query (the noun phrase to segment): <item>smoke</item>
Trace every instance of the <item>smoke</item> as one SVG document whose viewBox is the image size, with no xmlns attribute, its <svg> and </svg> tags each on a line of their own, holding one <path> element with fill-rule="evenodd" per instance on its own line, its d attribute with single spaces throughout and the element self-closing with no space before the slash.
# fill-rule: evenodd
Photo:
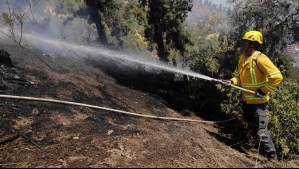
<svg viewBox="0 0 299 169">
<path fill-rule="evenodd" d="M 127 54 L 119 53 L 109 50 L 96 47 L 92 47 L 91 43 L 95 37 L 97 37 L 95 26 L 89 24 L 86 18 L 74 16 L 76 10 L 72 4 L 67 3 L 71 1 L 57 1 L 51 0 L 47 1 L 33 0 L 22 1 L 16 0 L 9 1 L 1 0 L 4 4 L 0 6 L 2 10 L 9 8 L 20 13 L 26 13 L 27 18 L 25 22 L 25 26 L 26 30 L 23 36 L 26 42 L 27 43 L 39 49 L 45 53 L 44 56 L 61 56 L 72 57 L 73 59 L 80 58 L 97 58 L 102 57 L 109 60 L 116 59 L 124 65 L 133 66 L 137 64 L 142 65 L 148 70 L 162 70 L 177 73 L 207 80 L 211 80 L 211 78 L 188 70 L 179 69 L 162 64 L 156 59 L 142 55 Z M 8 4 L 4 3 L 8 2 Z"/>
<path fill-rule="evenodd" d="M 221 4 L 221 0 L 217 1 L 217 3 L 218 4 L 213 4 L 216 3 L 216 2 L 212 1 L 212 2 L 205 0 L 194 0 L 193 2 L 193 6 L 192 11 L 188 13 L 187 23 L 188 25 L 193 27 L 194 26 L 202 28 L 207 25 L 211 25 L 210 28 L 212 32 L 210 33 L 218 32 L 225 33 L 229 32 L 230 28 L 228 24 L 228 14 L 231 10 L 229 5 L 222 0 L 223 1 Z"/>
<path fill-rule="evenodd" d="M 180 69 L 167 65 L 161 63 L 156 60 L 150 60 L 147 58 L 143 58 L 138 56 L 130 55 L 125 54 L 97 47 L 97 48 L 93 47 L 75 44 L 49 39 L 41 38 L 32 34 L 28 34 L 24 36 L 30 40 L 31 44 L 38 46 L 42 48 L 43 45 L 45 51 L 49 49 L 47 46 L 51 46 L 51 51 L 55 50 L 56 51 L 61 51 L 59 55 L 61 56 L 65 55 L 66 56 L 70 56 L 82 58 L 86 57 L 91 58 L 96 58 L 101 57 L 100 59 L 116 60 L 124 65 L 128 65 L 132 68 L 134 66 L 139 65 L 143 65 L 149 71 L 155 70 L 155 72 L 161 70 L 189 76 L 206 80 L 212 80 L 212 78 L 207 76 L 203 75 L 187 70 Z M 72 54 L 69 53 L 72 52 Z"/>
<path fill-rule="evenodd" d="M 72 3 L 72 1 L 65 1 L 49 0 L 45 1 L 35 0 L 0 0 L 1 3 L 0 8 L 2 12 L 9 12 L 8 9 L 17 14 L 26 13 L 26 18 L 24 23 L 25 29 L 24 27 L 23 39 L 25 44 L 39 49 L 45 53 L 45 55 L 55 56 L 71 56 L 74 58 L 84 57 L 89 56 L 106 55 L 108 50 L 102 49 L 100 53 L 97 49 L 99 49 L 99 45 L 96 41 L 98 37 L 96 26 L 93 24 L 88 23 L 88 19 L 87 16 L 77 15 L 78 11 L 85 8 L 85 4 L 76 3 Z M 132 60 L 139 58 L 146 58 L 147 56 L 143 55 L 134 55 L 132 51 L 130 54 Z M 149 61 L 154 59 L 149 57 Z M 0 29 L 4 30 L 1 26 Z"/>
<path fill-rule="evenodd" d="M 9 13 L 21 14 L 25 14 L 24 22 L 25 26 L 24 30 L 25 32 L 41 36 L 48 37 L 80 43 L 85 43 L 95 41 L 97 36 L 95 26 L 88 23 L 87 17 L 83 18 L 79 16 L 73 16 L 80 8 L 84 8 L 84 3 L 71 3 L 71 1 L 63 1 L 49 0 L 45 1 L 35 0 L 0 0 L 1 5 L 0 6 L 1 11 Z"/>
</svg>

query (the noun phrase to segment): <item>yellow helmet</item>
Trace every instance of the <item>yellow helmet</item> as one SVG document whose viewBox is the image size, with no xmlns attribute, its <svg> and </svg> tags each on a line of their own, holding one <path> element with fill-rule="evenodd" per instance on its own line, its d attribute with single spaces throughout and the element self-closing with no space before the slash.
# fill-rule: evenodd
<svg viewBox="0 0 299 169">
<path fill-rule="evenodd" d="M 244 40 L 255 41 L 262 45 L 263 43 L 263 36 L 261 32 L 257 31 L 249 31 L 245 33 L 243 37 Z"/>
</svg>

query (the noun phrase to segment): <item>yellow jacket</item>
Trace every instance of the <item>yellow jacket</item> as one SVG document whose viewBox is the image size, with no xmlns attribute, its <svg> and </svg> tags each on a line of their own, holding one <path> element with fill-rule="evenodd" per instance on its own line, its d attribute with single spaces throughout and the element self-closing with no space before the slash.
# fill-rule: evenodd
<svg viewBox="0 0 299 169">
<path fill-rule="evenodd" d="M 276 89 L 276 87 L 280 84 L 283 79 L 284 78 L 279 70 L 271 61 L 267 56 L 256 50 L 249 59 L 245 62 L 246 54 L 241 55 L 239 61 L 238 66 L 234 72 L 234 76 L 231 80 L 234 85 L 241 85 L 241 87 L 254 91 L 261 89 L 266 95 L 262 98 L 257 97 L 253 94 L 246 92 L 242 93 L 243 100 L 248 104 L 260 104 L 268 102 L 270 98 L 269 94 Z"/>
</svg>

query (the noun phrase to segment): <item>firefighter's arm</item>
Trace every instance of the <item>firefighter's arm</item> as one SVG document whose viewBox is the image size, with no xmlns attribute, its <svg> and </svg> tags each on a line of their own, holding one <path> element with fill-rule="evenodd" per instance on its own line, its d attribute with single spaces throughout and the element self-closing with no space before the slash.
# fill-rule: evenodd
<svg viewBox="0 0 299 169">
<path fill-rule="evenodd" d="M 233 78 L 229 80 L 231 81 L 233 85 L 237 85 L 236 86 L 240 84 L 240 78 L 239 74 L 238 69 L 237 67 L 233 74 Z"/>
<path fill-rule="evenodd" d="M 240 76 L 238 69 L 241 62 L 241 57 L 243 56 L 240 56 L 238 63 L 238 65 L 233 73 L 233 78 L 231 79 L 230 80 L 232 84 L 237 86 L 241 83 Z"/>
<path fill-rule="evenodd" d="M 261 89 L 262 92 L 266 94 L 274 91 L 275 89 L 276 91 L 277 86 L 282 82 L 283 78 L 283 77 L 280 71 L 272 62 L 268 57 L 264 56 L 265 57 L 259 57 L 257 61 L 258 66 L 264 74 L 265 75 L 267 76 L 268 80 L 268 81 Z"/>
</svg>

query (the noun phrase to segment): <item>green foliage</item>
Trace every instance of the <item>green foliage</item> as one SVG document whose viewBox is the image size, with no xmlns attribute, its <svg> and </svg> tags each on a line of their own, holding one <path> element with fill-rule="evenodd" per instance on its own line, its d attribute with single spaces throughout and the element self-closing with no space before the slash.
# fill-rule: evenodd
<svg viewBox="0 0 299 169">
<path fill-rule="evenodd" d="M 221 93 L 225 95 L 224 98 L 221 103 L 221 108 L 222 112 L 223 112 L 228 115 L 239 116 L 241 116 L 242 109 L 241 104 L 241 100 L 242 100 L 241 96 L 241 92 L 237 90 L 233 90 L 225 89 L 220 87 L 219 89 Z"/>
<path fill-rule="evenodd" d="M 294 82 L 299 83 L 299 68 L 293 67 L 289 69 L 288 72 L 288 78 L 289 78 Z"/>
<path fill-rule="evenodd" d="M 173 48 L 179 51 L 181 55 L 184 55 L 187 45 L 191 44 L 190 36 L 184 29 L 183 24 L 187 16 L 187 12 L 191 10 L 192 6 L 192 0 L 172 0 L 168 1 L 160 0 L 141 0 L 140 4 L 144 6 L 144 8 L 148 9 L 147 18 L 148 23 L 145 31 L 146 39 L 153 44 L 155 43 L 157 46 L 158 55 L 160 56 L 161 61 L 168 62 L 170 52 Z"/>
<path fill-rule="evenodd" d="M 97 29 L 99 34 L 99 38 L 104 46 L 107 44 L 109 48 L 120 50 L 146 51 L 148 45 L 144 37 L 144 27 L 146 23 L 146 14 L 143 8 L 138 4 L 137 0 L 125 1 L 115 1 L 117 0 L 109 1 L 105 0 L 93 1 L 85 0 L 85 2 L 89 8 L 89 10 L 96 10 L 96 11 L 92 17 L 94 23 L 96 23 Z"/>
<path fill-rule="evenodd" d="M 6 10 L 2 12 L 0 12 L 0 26 L 4 27 L 3 28 L 0 32 L 5 35 L 11 39 L 20 46 L 23 47 L 22 44 L 23 35 L 24 27 L 24 23 L 27 17 L 25 12 L 20 9 L 21 10 L 15 10 L 12 6 L 8 0 L 6 3 Z"/>
<path fill-rule="evenodd" d="M 105 22 L 109 28 L 111 33 L 107 34 L 108 40 L 110 40 L 110 46 L 117 49 L 124 49 L 139 50 L 137 49 L 144 50 L 141 46 L 138 45 L 138 39 L 133 37 L 135 37 L 136 30 L 138 33 L 138 30 L 142 29 L 142 25 L 139 25 L 136 15 L 134 15 L 134 6 L 138 4 L 134 1 L 130 1 L 130 2 L 118 6 L 118 7 L 114 13 L 108 14 L 107 17 L 104 17 Z"/>
<path fill-rule="evenodd" d="M 218 32 L 214 29 L 223 18 L 216 15 L 200 20 L 191 25 L 186 30 L 185 20 L 188 12 L 192 6 L 190 0 L 179 1 L 175 0 L 171 1 L 155 0 L 109 1 L 101 0 L 96 2 L 97 10 L 99 13 L 100 22 L 110 47 L 121 50 L 128 49 L 141 51 L 152 50 L 156 48 L 160 57 L 164 57 L 164 61 L 175 60 L 182 67 L 187 67 L 211 77 L 229 79 L 237 64 L 238 56 L 242 53 L 239 43 L 242 36 L 245 32 L 251 29 L 257 29 L 263 31 L 265 39 L 264 53 L 270 56 L 275 63 L 286 76 L 294 76 L 298 70 L 292 68 L 292 59 L 287 55 L 282 52 L 286 45 L 284 37 L 296 31 L 291 29 L 297 15 L 293 9 L 299 8 L 298 2 L 294 0 L 288 1 L 269 1 L 249 0 L 243 1 L 233 0 L 237 4 L 231 15 L 231 24 L 234 28 L 231 33 Z M 299 148 L 298 137 L 298 121 L 297 90 L 297 86 L 293 83 L 285 81 L 273 95 L 270 105 L 271 118 L 270 119 L 271 131 L 277 147 L 285 155 L 292 153 L 298 153 Z M 186 87 L 185 95 L 189 99 L 198 103 L 195 107 L 197 110 L 210 112 L 219 114 L 220 111 L 229 116 L 242 116 L 241 103 L 241 92 L 237 90 L 232 90 L 224 88 L 220 86 L 215 86 L 201 80 L 191 80 Z M 298 79 L 298 77 L 292 77 L 292 79 Z"/>
<path fill-rule="evenodd" d="M 117 22 L 114 22 L 118 17 L 114 17 L 114 15 L 119 16 L 118 14 L 120 7 L 120 3 L 119 3 L 114 0 L 113 1 L 101 0 L 93 1 L 95 0 L 84 0 L 84 1 L 86 5 L 89 16 L 89 22 L 95 24 L 97 29 L 98 35 L 98 39 L 102 46 L 109 47 L 109 43 L 113 42 L 113 40 L 121 37 L 113 37 L 113 35 L 112 35 L 112 39 L 110 38 L 110 42 L 108 42 L 108 39 L 113 33 L 115 29 L 118 34 L 118 28 L 114 29 L 115 25 L 117 25 Z M 116 23 L 112 25 L 108 24 L 111 23 Z"/>
<path fill-rule="evenodd" d="M 5 25 L 13 25 L 14 24 L 13 21 L 8 13 L 2 13 L 1 16 L 2 20 L 2 24 Z"/>
<path fill-rule="evenodd" d="M 291 56 L 285 53 L 281 52 L 278 52 L 268 57 L 271 57 L 274 64 L 279 68 L 281 72 L 287 76 L 291 75 L 290 74 L 290 71 L 293 67 L 294 58 Z"/>
<path fill-rule="evenodd" d="M 191 1 L 189 0 L 180 1 L 176 0 L 168 1 L 163 1 L 159 0 L 155 1 L 139 1 L 135 0 L 127 1 L 120 1 L 112 0 L 114 1 L 101 0 L 95 1 L 89 0 L 85 0 L 85 2 L 90 11 L 95 10 L 91 17 L 96 25 L 102 45 L 107 45 L 111 48 L 122 50 L 130 49 L 144 51 L 148 48 L 154 50 L 156 43 L 159 55 L 167 59 L 171 51 L 178 51 L 183 55 L 186 50 L 186 46 L 190 43 L 190 37 L 187 31 L 184 30 L 183 22 L 184 22 L 187 16 L 187 12 L 191 9 Z"/>
<path fill-rule="evenodd" d="M 209 117 L 213 119 L 218 118 L 226 116 L 225 115 L 221 110 L 220 104 L 224 97 L 224 95 L 219 93 L 217 86 L 213 85 L 210 84 L 212 83 L 208 81 L 204 81 L 200 79 L 193 79 L 188 82 L 188 84 L 183 93 L 189 97 L 187 98 L 196 103 L 196 104 L 189 108 L 194 110 L 198 115 L 202 115 L 204 117 Z M 210 113 L 205 113 L 208 112 Z"/>
<path fill-rule="evenodd" d="M 190 55 L 185 56 L 186 65 L 192 68 L 192 70 L 217 78 L 231 77 L 230 71 L 234 71 L 228 69 L 234 69 L 238 58 L 230 39 L 229 35 L 228 35 L 223 32 L 217 32 L 214 28 L 218 26 L 219 23 L 223 21 L 222 17 L 216 14 L 214 14 L 207 18 L 193 21 L 193 23 L 189 25 L 188 30 L 192 35 L 192 40 L 193 46 L 187 49 Z"/>
<path fill-rule="evenodd" d="M 93 25 L 88 24 L 88 23 L 85 19 L 75 18 L 72 21 L 67 24 L 61 25 L 63 30 L 62 29 L 63 34 L 64 32 L 65 40 L 83 44 L 85 44 L 88 42 L 97 39 L 93 36 L 95 35 Z"/>
<path fill-rule="evenodd" d="M 214 76 L 214 74 L 218 72 L 219 67 L 219 63 L 218 62 L 215 58 L 215 54 L 213 50 L 214 49 L 206 49 L 208 50 L 203 50 L 196 54 L 193 63 L 192 70 L 197 71 L 195 72 L 200 72 L 206 75 L 213 76 Z"/>
<path fill-rule="evenodd" d="M 298 14 L 299 0 L 285 0 L 273 1 L 265 0 L 267 1 L 253 0 L 235 0 L 236 4 L 233 11 L 230 16 L 232 25 L 235 29 L 233 31 L 236 38 L 234 42 L 238 42 L 241 36 L 247 31 L 254 29 L 259 30 L 263 33 L 264 37 L 264 50 L 270 57 L 276 55 L 276 53 L 282 52 L 286 47 L 286 40 L 289 35 L 295 35 L 299 33 L 293 28 L 298 21 L 299 12 Z"/>
<path fill-rule="evenodd" d="M 192 58 L 188 58 L 187 63 L 184 63 L 193 70 L 197 72 L 200 72 L 206 75 L 210 75 L 211 76 L 218 71 L 219 65 L 217 60 L 216 57 L 217 56 L 215 52 L 217 45 L 217 40 L 211 39 L 207 39 L 204 37 L 200 37 L 196 43 L 195 41 L 196 47 L 190 49 L 191 57 Z"/>
<path fill-rule="evenodd" d="M 285 156 L 292 154 L 299 154 L 299 113 L 298 100 L 299 88 L 298 84 L 288 81 L 284 81 L 275 92 L 271 94 L 271 99 L 269 105 L 270 118 L 269 127 L 272 137 L 275 143 L 279 153 Z M 234 90 L 230 90 L 219 87 L 220 93 L 225 94 L 225 96 L 222 101 L 221 106 L 222 111 L 228 115 L 238 117 L 242 117 L 241 96 L 241 92 Z"/>
<path fill-rule="evenodd" d="M 280 88 L 272 94 L 272 99 L 269 106 L 269 109 L 271 113 L 270 124 L 271 133 L 275 141 L 276 147 L 285 155 L 291 154 L 295 154 L 299 153 L 299 116 L 298 97 L 299 91 L 298 84 L 286 81 L 281 84 Z"/>
<path fill-rule="evenodd" d="M 58 11 L 60 13 L 74 12 L 74 11 L 78 10 L 83 7 L 84 3 L 84 0 L 69 0 L 65 1 L 57 0 L 51 0 L 47 3 L 49 3 L 56 7 L 56 11 Z"/>
<path fill-rule="evenodd" d="M 269 109 L 271 113 L 270 122 L 271 133 L 280 152 L 284 155 L 299 153 L 299 129 L 298 86 L 295 82 L 299 83 L 299 70 L 292 66 L 292 58 L 283 52 L 286 46 L 287 36 L 298 36 L 298 30 L 294 26 L 298 21 L 299 0 L 266 1 L 254 0 L 229 0 L 235 3 L 235 7 L 232 11 L 230 24 L 233 28 L 231 32 L 227 33 L 221 29 L 215 29 L 223 19 L 220 15 L 214 14 L 209 17 L 204 17 L 199 20 L 195 20 L 192 25 L 186 25 L 185 21 L 192 6 L 192 0 L 173 0 L 169 1 L 161 0 L 96 0 L 73 0 L 67 1 L 53 0 L 46 2 L 35 0 L 30 0 L 33 6 L 44 4 L 55 6 L 55 13 L 69 16 L 78 11 L 90 17 L 88 21 L 86 16 L 73 18 L 71 23 L 61 24 L 61 28 L 65 25 L 72 28 L 71 32 L 77 34 L 70 36 L 68 30 L 63 30 L 65 37 L 71 37 L 67 40 L 79 42 L 92 39 L 93 33 L 97 30 L 99 41 L 113 49 L 133 51 L 158 53 L 163 62 L 173 61 L 173 65 L 178 65 L 184 68 L 189 68 L 193 70 L 215 78 L 230 79 L 237 64 L 238 57 L 242 52 L 239 43 L 241 38 L 245 32 L 251 29 L 257 29 L 263 32 L 265 40 L 264 51 L 286 76 L 284 81 L 280 86 L 277 91 L 272 94 Z M 193 108 L 201 112 L 209 112 L 209 116 L 216 112 L 218 117 L 221 113 L 230 116 L 241 116 L 241 92 L 237 90 L 224 88 L 220 84 L 216 86 L 202 80 L 191 79 L 188 83 L 183 94 L 190 100 L 197 103 Z M 1 12 L 1 24 L 14 26 L 19 21 L 23 21 L 25 15 L 16 15 L 12 12 Z"/>
<path fill-rule="evenodd" d="M 295 0 L 269 1 L 249 0 L 243 1 L 233 0 L 236 5 L 231 15 L 231 23 L 235 28 L 234 33 L 232 33 L 232 41 L 237 46 L 239 40 L 244 33 L 249 30 L 254 29 L 262 31 L 264 35 L 264 51 L 279 68 L 286 77 L 291 77 L 295 82 L 298 78 L 296 74 L 298 74 L 298 70 L 294 69 L 292 65 L 293 59 L 288 55 L 284 53 L 287 37 L 297 34 L 296 29 L 291 29 L 296 22 L 298 22 L 298 14 L 297 10 L 299 7 L 299 1 Z M 280 86 L 276 92 L 271 95 L 271 101 L 269 107 L 271 114 L 270 123 L 271 133 L 275 141 L 276 146 L 283 155 L 298 153 L 299 148 L 298 143 L 299 137 L 299 123 L 298 92 L 298 87 L 295 83 L 285 80 Z M 222 105 L 223 111 L 228 112 L 233 111 L 234 107 L 229 105 L 234 103 L 233 102 L 224 100 Z M 229 100 L 236 100 L 236 96 L 232 96 Z"/>
</svg>

